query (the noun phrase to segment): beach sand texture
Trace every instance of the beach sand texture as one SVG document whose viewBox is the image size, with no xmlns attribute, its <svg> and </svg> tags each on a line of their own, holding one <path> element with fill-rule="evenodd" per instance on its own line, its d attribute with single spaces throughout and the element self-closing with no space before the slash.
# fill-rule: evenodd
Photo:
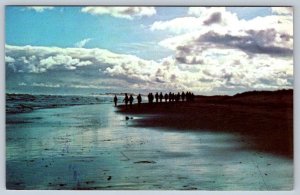
<svg viewBox="0 0 300 195">
<path fill-rule="evenodd" d="M 156 106 L 143 105 L 143 110 L 136 105 L 132 108 L 125 111 L 123 107 L 114 108 L 111 104 L 83 105 L 58 108 L 35 110 L 29 113 L 7 114 L 6 143 L 6 177 L 8 189 L 76 189 L 123 190 L 127 189 L 140 190 L 286 190 L 293 189 L 293 163 L 292 150 L 289 136 L 292 136 L 292 104 L 285 104 L 281 97 L 282 106 L 267 106 L 258 103 L 250 105 L 229 101 L 221 104 L 219 97 L 213 101 L 200 97 L 192 103 L 184 102 L 175 106 L 170 104 Z M 231 121 L 235 119 L 240 119 L 233 125 Z M 268 136 L 270 141 L 262 144 Z M 279 138 L 280 135 L 288 138 Z M 272 144 L 278 145 L 277 149 Z"/>
</svg>

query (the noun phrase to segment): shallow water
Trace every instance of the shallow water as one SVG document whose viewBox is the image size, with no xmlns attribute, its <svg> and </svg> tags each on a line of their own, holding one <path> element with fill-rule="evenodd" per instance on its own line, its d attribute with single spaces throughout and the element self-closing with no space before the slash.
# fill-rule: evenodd
<svg viewBox="0 0 300 195">
<path fill-rule="evenodd" d="M 111 190 L 115 189 L 194 190 L 285 190 L 293 189 L 293 164 L 292 160 L 269 154 L 249 150 L 242 137 L 235 135 L 209 131 L 196 132 L 164 130 L 132 127 L 131 123 L 137 118 L 126 120 L 124 115 L 115 112 L 111 104 L 100 104 L 36 110 L 30 113 L 12 114 L 7 115 L 6 145 L 7 185 L 8 189 L 104 189 Z"/>
</svg>

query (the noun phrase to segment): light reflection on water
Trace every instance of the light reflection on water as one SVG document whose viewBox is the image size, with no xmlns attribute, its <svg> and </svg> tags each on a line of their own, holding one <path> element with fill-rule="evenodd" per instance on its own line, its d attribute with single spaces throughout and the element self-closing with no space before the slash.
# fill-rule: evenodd
<svg viewBox="0 0 300 195">
<path fill-rule="evenodd" d="M 246 149 L 238 136 L 224 133 L 217 133 L 205 131 L 201 132 L 184 132 L 160 130 L 148 128 L 138 128 L 130 126 L 132 120 L 126 121 L 124 115 L 117 114 L 110 105 L 91 105 L 39 110 L 31 113 L 7 116 L 10 121 L 31 121 L 31 123 L 21 122 L 7 126 L 7 187 L 15 189 L 189 189 L 212 190 L 287 190 L 292 188 L 293 174 L 292 161 L 279 157 Z"/>
</svg>

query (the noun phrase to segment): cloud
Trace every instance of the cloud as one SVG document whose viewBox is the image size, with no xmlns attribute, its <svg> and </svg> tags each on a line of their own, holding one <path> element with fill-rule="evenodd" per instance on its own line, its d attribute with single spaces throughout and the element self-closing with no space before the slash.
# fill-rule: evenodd
<svg viewBox="0 0 300 195">
<path fill-rule="evenodd" d="M 191 64 L 203 64 L 207 60 L 200 57 L 203 52 L 207 50 L 219 49 L 220 50 L 232 49 L 246 53 L 249 56 L 266 54 L 275 57 L 288 57 L 292 58 L 293 52 L 293 19 L 291 15 L 271 15 L 263 17 L 257 17 L 250 20 L 238 19 L 235 14 L 228 11 L 224 8 L 211 8 L 193 7 L 188 10 L 189 15 L 193 15 L 196 17 L 188 17 L 176 18 L 169 21 L 162 21 L 153 23 L 150 28 L 152 30 L 166 30 L 177 35 L 169 37 L 159 43 L 160 45 L 175 51 L 175 58 L 178 63 Z M 187 25 L 189 28 L 184 27 L 176 22 L 181 20 L 188 24 L 196 24 L 194 25 Z"/>
<path fill-rule="evenodd" d="M 169 33 L 179 34 L 195 32 L 195 31 L 206 32 L 210 30 L 223 31 L 227 29 L 227 26 L 230 26 L 232 30 L 236 29 L 237 25 L 239 21 L 237 15 L 234 13 L 228 12 L 225 8 L 217 7 L 210 8 L 200 7 L 193 7 L 188 9 L 188 14 L 191 16 L 185 17 L 175 18 L 171 20 L 163 21 L 157 21 L 150 25 L 150 30 L 155 31 L 157 30 L 171 32 Z"/>
<path fill-rule="evenodd" d="M 221 22 L 221 18 L 222 14 L 220 12 L 216 12 L 216 13 L 211 14 L 208 19 L 207 19 L 204 21 L 203 22 L 204 25 L 210 25 L 215 23 L 219 23 Z"/>
<path fill-rule="evenodd" d="M 98 66 L 99 69 L 104 69 L 110 66 L 125 64 L 135 63 L 139 65 L 148 62 L 137 57 L 130 55 L 117 54 L 104 49 L 96 49 L 74 48 L 45 47 L 37 46 L 19 46 L 5 45 L 6 53 L 6 57 L 7 63 L 11 63 L 16 65 L 17 72 L 22 72 L 39 73 L 46 72 L 52 70 L 74 70 L 80 67 L 87 66 Z"/>
<path fill-rule="evenodd" d="M 75 47 L 77 47 L 81 48 L 85 46 L 86 44 L 92 40 L 91 38 L 88 38 L 84 39 L 74 44 Z"/>
<path fill-rule="evenodd" d="M 139 18 L 141 17 L 148 16 L 148 17 L 156 14 L 156 11 L 154 7 L 112 7 L 106 6 L 108 7 L 85 7 L 81 9 L 82 12 L 87 13 L 94 15 L 111 15 L 112 17 L 128 19 L 131 20 L 135 18 Z"/>
<path fill-rule="evenodd" d="M 27 6 L 26 8 L 29 10 L 33 10 L 37 12 L 42 12 L 46 10 L 50 10 L 55 8 L 51 6 Z"/>
<path fill-rule="evenodd" d="M 267 29 L 265 30 L 257 31 L 253 30 L 247 31 L 247 35 L 243 36 L 235 36 L 228 34 L 223 35 L 211 31 L 206 33 L 202 35 L 197 39 L 190 44 L 195 44 L 199 45 L 204 44 L 208 44 L 212 47 L 218 47 L 222 49 L 229 48 L 235 48 L 241 50 L 250 55 L 253 54 L 266 54 L 274 56 L 293 56 L 293 49 L 284 47 L 276 46 L 274 43 L 277 33 L 274 29 Z"/>
<path fill-rule="evenodd" d="M 182 17 L 180 18 L 176 18 L 172 20 L 166 21 L 157 21 L 153 23 L 150 27 L 151 32 L 152 31 L 161 30 L 166 30 L 176 34 L 181 34 L 179 33 L 187 32 L 200 28 L 203 22 L 198 19 L 194 17 Z"/>
<path fill-rule="evenodd" d="M 188 10 L 189 17 L 176 18 L 166 21 L 156 21 L 149 27 L 153 31 L 165 31 L 172 35 L 158 43 L 165 47 L 174 51 L 173 62 L 178 67 L 178 71 L 172 72 L 175 76 L 180 75 L 179 79 L 183 85 L 194 91 L 210 91 L 219 94 L 223 94 L 234 93 L 240 91 L 264 89 L 293 88 L 293 17 L 285 9 L 273 11 L 274 14 L 262 17 L 257 17 L 249 20 L 239 19 L 235 14 L 228 11 L 224 8 L 201 8 L 193 7 Z"/>
<path fill-rule="evenodd" d="M 293 7 L 272 7 L 272 13 L 280 15 L 292 15 L 293 13 Z"/>
<path fill-rule="evenodd" d="M 274 30 L 266 31 L 245 31 L 243 35 L 232 35 L 228 33 L 222 34 L 210 31 L 205 34 L 195 34 L 195 36 L 184 36 L 181 42 L 173 44 L 174 55 L 162 59 L 158 61 L 146 60 L 133 55 L 127 55 L 115 53 L 108 50 L 97 48 L 70 48 L 5 45 L 6 56 L 7 86 L 19 87 L 23 90 L 30 87 L 49 88 L 63 91 L 67 88 L 82 90 L 93 89 L 97 90 L 138 92 L 161 91 L 165 92 L 172 91 L 190 90 L 200 94 L 232 94 L 247 90 L 293 88 L 293 58 L 289 55 L 279 55 L 268 52 L 255 53 L 249 48 L 243 48 L 243 44 L 249 40 L 256 39 L 255 43 L 269 49 L 276 38 Z M 293 39 L 284 34 L 283 39 Z M 258 38 L 266 36 L 271 39 L 260 39 Z"/>
</svg>

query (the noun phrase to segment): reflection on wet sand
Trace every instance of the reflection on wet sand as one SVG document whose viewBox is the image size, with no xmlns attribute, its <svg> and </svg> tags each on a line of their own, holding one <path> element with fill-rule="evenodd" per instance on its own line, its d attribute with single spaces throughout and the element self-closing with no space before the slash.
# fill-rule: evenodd
<svg viewBox="0 0 300 195">
<path fill-rule="evenodd" d="M 127 121 L 124 115 L 115 112 L 115 108 L 108 104 L 101 104 L 39 110 L 33 112 L 7 116 L 10 121 L 24 121 L 24 123 L 12 123 L 7 126 L 7 188 L 12 189 L 102 189 L 108 190 L 117 189 L 135 189 L 190 190 L 288 190 L 292 188 L 293 174 L 292 159 L 248 149 L 247 142 L 243 142 L 243 137 L 230 133 L 213 132 L 207 131 L 192 132 L 168 131 L 146 127 L 133 127 L 137 116 Z"/>
</svg>

